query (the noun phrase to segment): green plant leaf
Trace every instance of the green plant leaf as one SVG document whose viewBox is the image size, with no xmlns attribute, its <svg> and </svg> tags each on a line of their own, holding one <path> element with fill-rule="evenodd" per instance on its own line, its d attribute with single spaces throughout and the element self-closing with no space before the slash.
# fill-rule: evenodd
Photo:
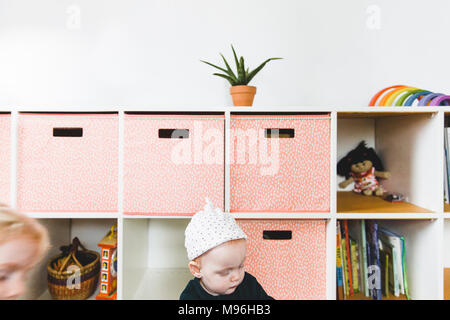
<svg viewBox="0 0 450 320">
<path fill-rule="evenodd" d="M 234 45 L 231 45 L 234 56 L 236 67 L 237 70 L 239 70 L 239 62 L 233 46 Z"/>
<path fill-rule="evenodd" d="M 227 75 L 216 73 L 212 74 L 220 77 L 221 77 L 225 79 L 233 86 L 234 86 L 236 82 L 229 76 Z"/>
<path fill-rule="evenodd" d="M 241 55 L 239 63 L 238 75 L 238 79 L 240 83 L 244 85 L 247 84 L 246 79 L 245 72 L 245 68 L 244 59 Z"/>
<path fill-rule="evenodd" d="M 269 58 L 259 66 L 249 73 L 247 80 L 247 83 L 251 81 L 256 74 L 265 66 L 265 64 L 272 60 L 284 59 L 282 58 Z"/>
<path fill-rule="evenodd" d="M 220 67 L 206 61 L 200 60 L 200 61 L 216 68 L 226 73 L 228 73 L 228 71 Z"/>
<path fill-rule="evenodd" d="M 220 54 L 222 57 L 226 66 L 228 71 L 227 74 L 235 81 L 237 80 L 236 76 L 230 67 L 227 61 L 224 56 L 220 53 Z"/>
</svg>

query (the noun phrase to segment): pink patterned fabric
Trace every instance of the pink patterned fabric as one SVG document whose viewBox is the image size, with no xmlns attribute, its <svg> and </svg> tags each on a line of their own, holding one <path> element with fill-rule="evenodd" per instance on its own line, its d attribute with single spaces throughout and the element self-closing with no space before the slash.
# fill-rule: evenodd
<svg viewBox="0 0 450 320">
<path fill-rule="evenodd" d="M 203 208 L 205 197 L 209 197 L 213 204 L 223 210 L 224 206 L 224 116 L 202 115 L 125 115 L 124 172 L 124 213 L 129 214 L 170 215 L 192 215 Z M 159 138 L 159 129 L 189 129 L 189 138 L 181 139 Z"/>
<path fill-rule="evenodd" d="M 24 211 L 98 211 L 104 212 L 117 211 L 118 199 L 118 116 L 113 114 L 28 114 L 19 114 L 18 175 L 18 208 Z M 83 137 L 53 137 L 53 130 L 55 128 L 83 128 Z"/>
<path fill-rule="evenodd" d="M 11 160 L 10 122 L 11 118 L 9 114 L 0 114 L 0 202 L 7 204 L 10 204 L 10 182 Z"/>
<path fill-rule="evenodd" d="M 238 224 L 247 235 L 247 254 L 245 264 L 245 270 L 255 276 L 258 281 L 269 295 L 280 300 L 326 299 L 326 222 L 321 220 L 313 221 L 277 220 L 238 220 Z M 273 240 L 263 239 L 264 230 L 292 230 L 292 240 Z"/>
<path fill-rule="evenodd" d="M 330 208 L 330 122 L 329 115 L 231 115 L 231 122 L 230 191 L 230 212 L 328 212 Z M 271 128 L 275 129 L 282 128 L 296 130 L 293 138 L 270 139 L 265 137 L 264 131 Z M 251 138 L 245 138 L 245 149 L 242 148 L 242 138 L 235 138 L 247 134 Z M 245 154 L 244 162 L 240 156 L 243 149 Z"/>
</svg>

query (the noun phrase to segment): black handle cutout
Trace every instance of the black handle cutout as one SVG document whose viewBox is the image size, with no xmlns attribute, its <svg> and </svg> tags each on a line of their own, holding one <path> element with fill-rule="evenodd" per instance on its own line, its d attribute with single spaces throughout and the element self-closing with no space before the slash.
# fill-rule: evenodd
<svg viewBox="0 0 450 320">
<path fill-rule="evenodd" d="M 53 136 L 56 137 L 82 137 L 83 135 L 83 128 L 53 128 Z"/>
<path fill-rule="evenodd" d="M 291 240 L 292 238 L 292 231 L 288 230 L 267 230 L 263 231 L 263 239 L 266 240 Z"/>
<path fill-rule="evenodd" d="M 274 128 L 270 128 L 272 129 L 265 129 L 265 138 L 294 138 L 295 136 L 295 131 L 294 129 L 278 128 L 280 129 Z"/>
<path fill-rule="evenodd" d="M 185 139 L 189 138 L 189 129 L 159 129 L 158 136 L 159 134 L 159 138 L 174 139 Z"/>
</svg>

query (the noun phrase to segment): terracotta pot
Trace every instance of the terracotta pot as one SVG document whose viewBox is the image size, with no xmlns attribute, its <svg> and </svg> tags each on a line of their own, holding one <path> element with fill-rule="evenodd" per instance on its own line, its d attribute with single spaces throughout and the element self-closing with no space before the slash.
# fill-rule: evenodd
<svg viewBox="0 0 450 320">
<path fill-rule="evenodd" d="M 241 85 L 237 86 L 233 86 L 230 88 L 230 92 L 233 100 L 234 106 L 252 106 L 253 102 L 254 96 L 256 93 L 256 87 L 252 86 Z"/>
</svg>

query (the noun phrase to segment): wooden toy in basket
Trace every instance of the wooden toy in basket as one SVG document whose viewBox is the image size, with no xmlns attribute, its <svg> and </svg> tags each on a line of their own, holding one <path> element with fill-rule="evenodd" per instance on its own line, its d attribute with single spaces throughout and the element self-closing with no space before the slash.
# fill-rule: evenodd
<svg viewBox="0 0 450 320">
<path fill-rule="evenodd" d="M 113 225 L 107 235 L 99 242 L 98 246 L 101 247 L 101 273 L 100 292 L 95 299 L 100 300 L 117 300 L 117 232 L 117 225 Z"/>
<path fill-rule="evenodd" d="M 82 300 L 86 299 L 92 295 L 97 287 L 100 268 L 100 257 L 99 253 L 87 249 L 82 245 L 76 236 L 71 245 L 60 247 L 62 253 L 52 258 L 47 264 L 48 278 L 48 286 L 49 292 L 54 299 L 59 300 Z"/>
</svg>

